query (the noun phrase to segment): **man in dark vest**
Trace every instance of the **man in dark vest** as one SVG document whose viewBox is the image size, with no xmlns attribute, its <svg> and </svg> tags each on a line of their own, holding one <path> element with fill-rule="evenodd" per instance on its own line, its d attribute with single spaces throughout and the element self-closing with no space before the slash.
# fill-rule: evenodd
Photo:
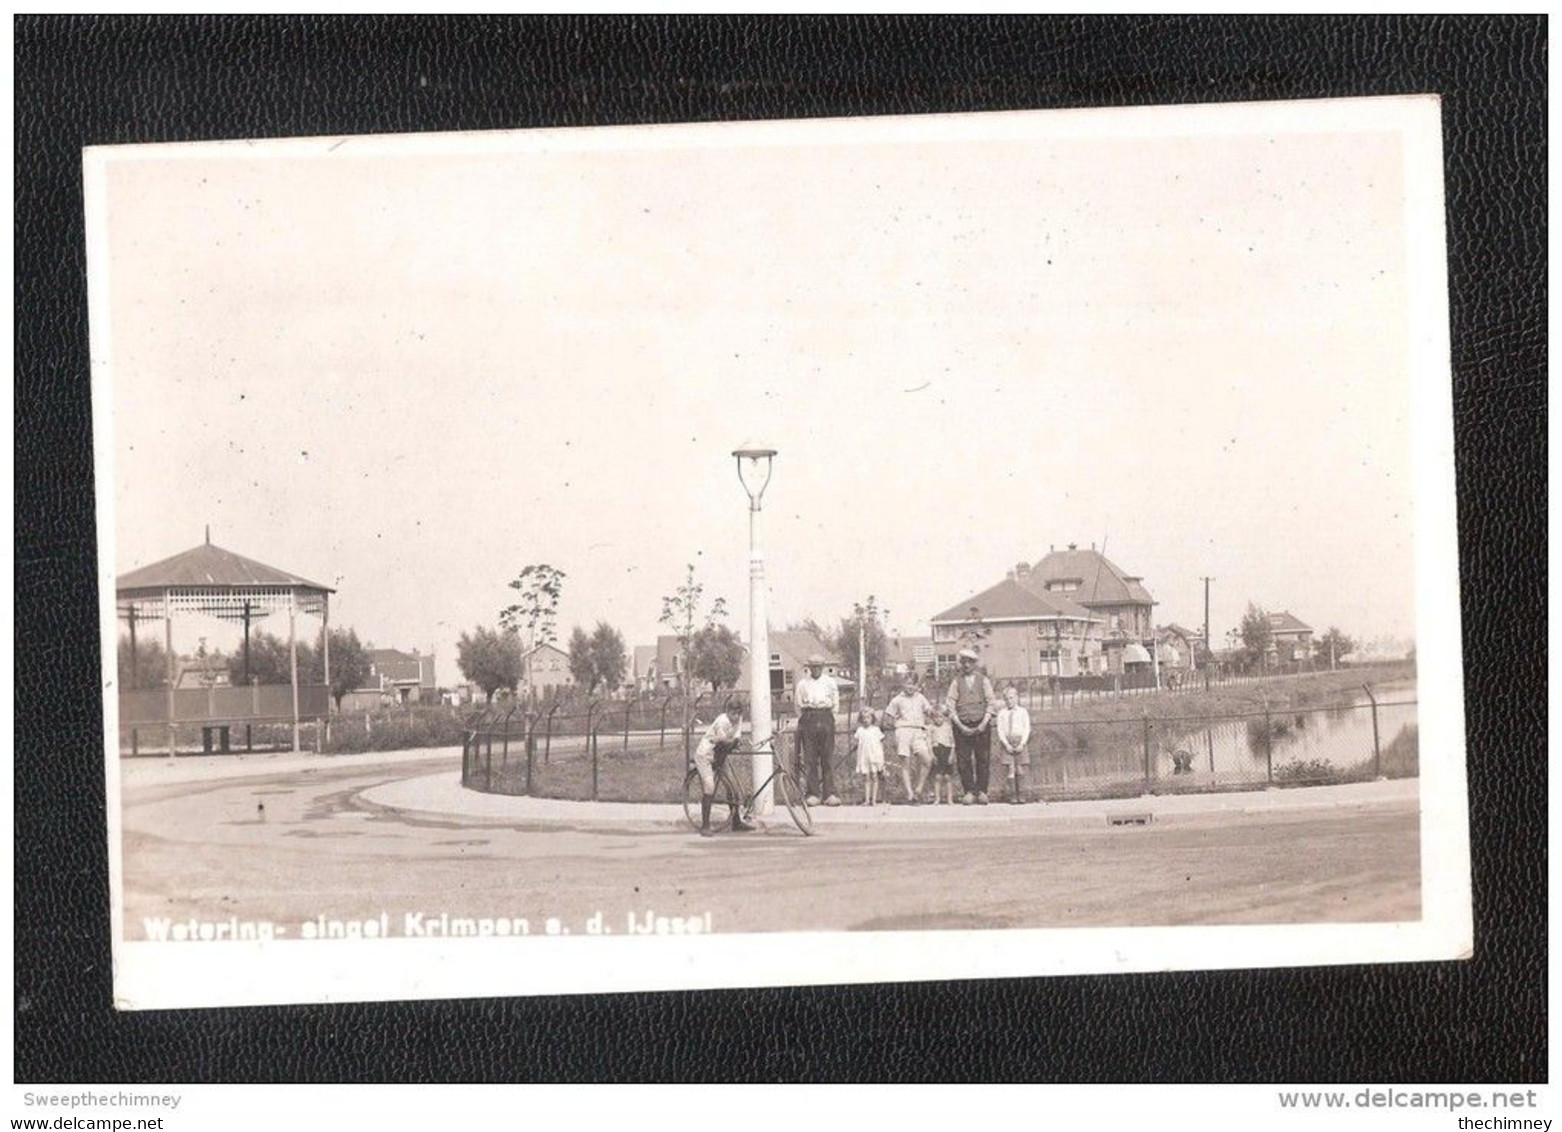
<svg viewBox="0 0 1562 1132">
<path fill-rule="evenodd" d="M 960 671 L 950 686 L 944 703 L 953 726 L 958 769 L 964 791 L 963 804 L 988 804 L 988 791 L 991 742 L 991 725 L 998 707 L 992 683 L 986 675 L 977 670 L 978 654 L 968 647 L 959 653 Z"/>
</svg>

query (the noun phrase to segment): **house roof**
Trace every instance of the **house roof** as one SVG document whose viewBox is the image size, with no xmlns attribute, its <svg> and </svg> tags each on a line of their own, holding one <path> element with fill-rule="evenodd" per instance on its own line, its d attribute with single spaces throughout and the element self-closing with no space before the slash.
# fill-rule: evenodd
<svg viewBox="0 0 1562 1132">
<path fill-rule="evenodd" d="M 121 592 L 170 588 L 236 588 L 265 586 L 294 587 L 332 593 L 334 589 L 208 543 L 131 571 L 116 578 L 116 590 Z"/>
<path fill-rule="evenodd" d="M 559 655 L 559 656 L 567 659 L 570 655 L 567 651 L 549 643 L 542 643 L 535 646 L 532 649 L 523 651 L 523 658 L 528 658 L 538 653 L 545 651 L 550 651 Z"/>
<path fill-rule="evenodd" d="M 980 618 L 987 620 L 1002 618 L 1065 618 L 1092 619 L 1090 612 L 1077 602 L 1062 594 L 1048 593 L 1008 578 L 933 617 L 934 622 L 968 622 L 973 620 L 971 609 L 975 608 Z"/>
<path fill-rule="evenodd" d="M 807 630 L 769 630 L 768 637 L 770 652 L 781 654 L 785 666 L 789 658 L 794 664 L 801 664 L 812 654 L 817 653 L 822 656 L 827 664 L 838 665 L 842 661 L 815 634 Z"/>
<path fill-rule="evenodd" d="M 405 661 L 410 662 L 418 659 L 414 655 L 394 648 L 377 648 L 365 650 L 365 654 L 372 664 L 383 664 L 398 661 Z"/>
<path fill-rule="evenodd" d="M 1070 596 L 1084 606 L 1123 604 L 1140 604 L 1153 605 L 1154 601 L 1139 577 L 1126 574 L 1122 569 L 1095 550 L 1072 548 L 1051 552 L 1035 563 L 1024 580 L 1030 585 L 1043 590 L 1049 581 L 1078 580 L 1080 588 Z"/>
<path fill-rule="evenodd" d="M 1311 627 L 1302 622 L 1288 611 L 1271 612 L 1268 616 L 1271 630 L 1278 633 L 1309 633 L 1313 631 Z"/>
</svg>

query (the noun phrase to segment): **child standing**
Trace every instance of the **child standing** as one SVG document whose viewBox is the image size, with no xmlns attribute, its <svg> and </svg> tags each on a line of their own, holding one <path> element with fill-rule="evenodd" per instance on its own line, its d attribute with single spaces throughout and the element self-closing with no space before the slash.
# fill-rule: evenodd
<svg viewBox="0 0 1562 1132">
<path fill-rule="evenodd" d="M 1030 764 L 1028 745 L 1031 729 L 1031 721 L 1027 709 L 1019 704 L 1018 690 L 1012 685 L 1005 687 L 1005 707 L 999 711 L 995 729 L 1000 742 L 1000 759 L 1009 770 L 1009 803 L 1020 805 L 1023 801 L 1023 777 Z"/>
<path fill-rule="evenodd" d="M 890 703 L 884 713 L 885 718 L 893 721 L 897 764 L 908 804 L 919 804 L 934 760 L 926 731 L 933 706 L 921 692 L 916 674 L 910 671 L 903 679 L 900 692 Z"/>
<path fill-rule="evenodd" d="M 938 805 L 947 794 L 947 802 L 954 805 L 953 790 L 953 755 L 954 739 L 953 728 L 946 713 L 940 708 L 934 707 L 931 713 L 932 722 L 930 736 L 934 760 L 933 772 L 934 782 L 933 804 Z"/>
<path fill-rule="evenodd" d="M 864 709 L 859 716 L 859 725 L 853 737 L 853 745 L 856 751 L 856 772 L 864 778 L 864 805 L 871 806 L 877 803 L 879 777 L 884 769 L 884 736 L 880 728 L 876 725 L 874 711 Z"/>
</svg>

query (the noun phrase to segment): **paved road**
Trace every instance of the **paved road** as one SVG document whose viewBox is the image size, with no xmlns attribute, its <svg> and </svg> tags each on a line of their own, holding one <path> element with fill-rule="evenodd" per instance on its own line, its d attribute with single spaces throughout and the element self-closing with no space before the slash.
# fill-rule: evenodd
<svg viewBox="0 0 1562 1132">
<path fill-rule="evenodd" d="M 434 758 L 288 765 L 240 780 L 210 773 L 188 781 L 159 781 L 158 767 L 126 764 L 123 793 L 126 937 L 146 939 L 146 919 L 262 920 L 290 926 L 289 935 L 318 916 L 344 921 L 387 917 L 396 926 L 407 912 L 583 923 L 596 910 L 618 923 L 633 911 L 710 917 L 715 930 L 968 928 L 1405 920 L 1420 915 L 1419 816 L 1412 810 L 1216 815 L 1149 827 L 1041 828 L 1026 823 L 838 825 L 805 840 L 780 817 L 766 832 L 701 839 L 681 825 L 506 826 L 413 818 L 368 806 L 356 796 L 369 787 L 460 765 L 447 754 Z"/>
</svg>

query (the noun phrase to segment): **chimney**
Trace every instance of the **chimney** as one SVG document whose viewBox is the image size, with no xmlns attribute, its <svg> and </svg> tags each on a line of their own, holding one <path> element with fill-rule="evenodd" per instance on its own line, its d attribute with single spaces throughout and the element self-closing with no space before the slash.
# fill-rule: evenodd
<svg viewBox="0 0 1562 1132">
<path fill-rule="evenodd" d="M 1077 550 L 1077 544 L 1072 542 L 1068 543 L 1068 550 L 1073 551 Z"/>
<path fill-rule="evenodd" d="M 1031 570 L 1030 564 L 1026 562 L 1019 562 L 1014 569 L 1014 575 L 1017 580 L 1023 580 L 1028 576 Z"/>
<path fill-rule="evenodd" d="M 1016 581 L 1016 570 L 1012 569 L 1006 571 L 1006 579 L 1011 582 Z"/>
</svg>

